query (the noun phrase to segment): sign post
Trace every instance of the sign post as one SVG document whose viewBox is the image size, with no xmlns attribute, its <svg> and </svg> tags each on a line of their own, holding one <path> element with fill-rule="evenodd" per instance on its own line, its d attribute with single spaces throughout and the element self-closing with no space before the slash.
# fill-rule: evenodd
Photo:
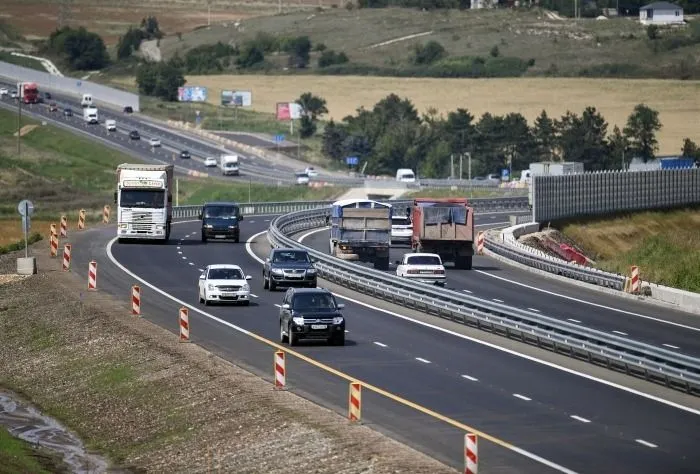
<svg viewBox="0 0 700 474">
<path fill-rule="evenodd" d="M 357 166 L 359 163 L 359 158 L 356 156 L 348 156 L 350 157 L 346 157 L 346 163 L 350 169 L 351 168 L 354 166 Z"/>
<path fill-rule="evenodd" d="M 20 202 L 17 208 L 22 220 L 25 248 L 25 258 L 17 258 L 17 273 L 24 275 L 32 275 L 36 273 L 36 259 L 28 256 L 28 233 L 31 226 L 31 216 L 34 211 L 34 206 L 32 202 L 25 199 Z"/>
<path fill-rule="evenodd" d="M 285 135 L 281 134 L 277 134 L 274 138 L 277 145 L 277 151 L 279 154 L 280 150 L 280 145 L 285 139 Z"/>
</svg>

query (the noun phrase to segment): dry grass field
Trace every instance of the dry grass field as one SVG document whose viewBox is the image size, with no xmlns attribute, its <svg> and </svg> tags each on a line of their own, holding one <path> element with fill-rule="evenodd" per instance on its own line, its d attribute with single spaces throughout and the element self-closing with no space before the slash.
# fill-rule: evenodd
<svg viewBox="0 0 700 474">
<path fill-rule="evenodd" d="M 536 78 L 501 79 L 426 79 L 347 76 L 343 77 L 325 76 L 269 76 L 241 75 L 237 76 L 187 76 L 188 84 L 208 87 L 210 102 L 217 103 L 222 89 L 239 89 L 252 91 L 254 109 L 261 112 L 274 113 L 275 103 L 296 100 L 301 93 L 309 91 L 326 99 L 328 103 L 329 117 L 338 120 L 354 112 L 360 105 L 369 108 L 391 92 L 409 98 L 422 113 L 432 106 L 444 114 L 462 106 L 478 117 L 485 112 L 496 114 L 521 113 L 531 122 L 544 109 L 552 116 L 559 117 L 568 110 L 579 113 L 587 106 L 595 106 L 610 123 L 609 130 L 616 124 L 622 128 L 635 105 L 642 102 L 659 111 L 663 127 L 658 136 L 661 154 L 679 153 L 683 138 L 688 137 L 700 143 L 700 81 L 688 81 Z"/>
</svg>

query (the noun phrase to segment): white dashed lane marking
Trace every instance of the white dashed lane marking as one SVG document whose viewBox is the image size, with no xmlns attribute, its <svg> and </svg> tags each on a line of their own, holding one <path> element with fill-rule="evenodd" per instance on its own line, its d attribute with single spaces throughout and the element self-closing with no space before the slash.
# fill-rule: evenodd
<svg viewBox="0 0 700 474">
<path fill-rule="evenodd" d="M 498 299 L 494 299 L 496 298 L 492 299 L 492 301 L 499 303 L 503 303 L 505 301 Z"/>
<path fill-rule="evenodd" d="M 182 255 L 183 252 L 181 251 L 176 252 L 180 255 Z"/>
<path fill-rule="evenodd" d="M 187 257 L 184 256 L 180 257 L 184 260 L 187 260 Z"/>
<path fill-rule="evenodd" d="M 668 347 L 674 349 L 681 349 L 677 346 L 676 346 L 669 344 L 664 343 L 663 345 L 662 343 L 663 346 Z"/>
<path fill-rule="evenodd" d="M 584 423 L 590 423 L 591 421 L 587 419 L 576 415 L 572 415 L 571 418 Z"/>
<path fill-rule="evenodd" d="M 650 442 L 646 441 L 642 439 L 636 439 L 635 441 L 638 443 L 643 445 L 647 447 L 653 448 L 657 448 L 658 446 Z"/>
<path fill-rule="evenodd" d="M 472 292 L 472 291 L 464 289 L 462 291 L 466 293 L 471 294 Z"/>
<path fill-rule="evenodd" d="M 381 347 L 387 347 L 387 345 L 380 342 L 376 342 L 375 340 L 374 344 Z"/>
<path fill-rule="evenodd" d="M 533 308 L 526 308 L 529 310 L 535 312 L 540 312 L 540 310 Z"/>
<path fill-rule="evenodd" d="M 531 398 L 525 396 L 520 394 L 515 393 L 513 396 L 522 400 L 527 401 L 531 401 Z"/>
<path fill-rule="evenodd" d="M 279 308 L 281 308 L 281 305 L 277 304 L 275 304 L 273 305 Z"/>
<path fill-rule="evenodd" d="M 615 330 L 611 331 L 616 334 L 623 335 L 621 336 L 625 336 L 629 335 L 627 333 Z"/>
<path fill-rule="evenodd" d="M 461 375 L 461 377 L 471 381 L 478 381 L 478 378 L 473 377 L 468 375 Z"/>
<path fill-rule="evenodd" d="M 254 294 L 251 293 L 250 296 L 256 298 L 258 298 L 258 296 Z"/>
<path fill-rule="evenodd" d="M 428 360 L 418 357 L 416 357 L 415 360 L 428 364 L 432 363 Z"/>
<path fill-rule="evenodd" d="M 566 320 L 576 323 L 581 323 L 581 321 L 579 320 L 574 319 L 570 318 L 569 318 Z"/>
</svg>

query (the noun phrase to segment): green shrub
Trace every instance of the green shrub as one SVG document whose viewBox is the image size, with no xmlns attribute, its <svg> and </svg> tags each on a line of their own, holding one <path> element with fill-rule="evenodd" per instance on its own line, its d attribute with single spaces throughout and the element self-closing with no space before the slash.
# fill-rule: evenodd
<svg viewBox="0 0 700 474">
<path fill-rule="evenodd" d="M 24 243 L 24 239 L 20 239 L 22 240 L 12 243 L 8 244 L 4 246 L 0 246 L 0 255 L 3 255 L 12 252 L 24 249 L 25 247 Z M 42 235 L 36 232 L 29 235 L 26 242 L 30 245 L 35 243 L 43 239 Z"/>
</svg>

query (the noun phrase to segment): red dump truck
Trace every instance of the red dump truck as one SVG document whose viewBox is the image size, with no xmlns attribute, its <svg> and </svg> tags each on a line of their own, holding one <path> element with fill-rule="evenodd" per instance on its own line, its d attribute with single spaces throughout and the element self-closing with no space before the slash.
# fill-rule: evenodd
<svg viewBox="0 0 700 474">
<path fill-rule="evenodd" d="M 412 248 L 414 252 L 434 253 L 439 254 L 443 262 L 454 262 L 455 268 L 471 270 L 472 266 L 472 258 L 474 254 L 474 241 L 475 237 L 473 208 L 469 207 L 467 199 L 459 198 L 431 199 L 427 198 L 418 198 L 414 200 L 412 215 L 413 225 Z"/>
</svg>

